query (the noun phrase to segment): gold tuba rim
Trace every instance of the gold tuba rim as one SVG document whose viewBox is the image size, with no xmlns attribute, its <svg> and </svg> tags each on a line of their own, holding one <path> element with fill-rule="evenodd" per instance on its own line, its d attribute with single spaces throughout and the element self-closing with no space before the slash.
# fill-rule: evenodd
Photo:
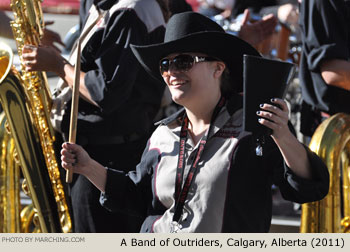
<svg viewBox="0 0 350 252">
<path fill-rule="evenodd" d="M 350 155 L 350 115 L 342 113 L 337 113 L 320 124 L 313 136 L 309 145 L 310 149 L 316 153 L 325 163 L 328 168 L 330 176 L 330 181 L 329 192 L 325 198 L 320 201 L 303 204 L 301 218 L 300 232 L 305 233 L 334 233 L 349 232 L 349 228 L 345 227 L 350 223 L 347 221 L 350 215 L 350 187 L 349 189 L 350 173 L 349 161 Z M 341 204 L 341 183 L 342 181 L 343 200 L 343 204 Z M 344 217 L 342 220 L 342 213 Z"/>
</svg>

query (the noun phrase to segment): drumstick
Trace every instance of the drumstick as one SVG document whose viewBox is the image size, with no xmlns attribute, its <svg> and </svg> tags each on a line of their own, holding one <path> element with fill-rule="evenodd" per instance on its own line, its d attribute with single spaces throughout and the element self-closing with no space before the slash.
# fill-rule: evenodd
<svg viewBox="0 0 350 252">
<path fill-rule="evenodd" d="M 69 138 L 69 142 L 71 143 L 75 143 L 76 141 L 77 126 L 78 108 L 79 95 L 80 75 L 80 57 L 81 43 L 80 39 L 78 39 L 77 46 L 77 56 L 74 73 L 75 78 L 74 79 L 72 97 L 72 101 L 70 119 Z M 72 181 L 73 174 L 72 170 L 68 169 L 66 175 L 66 183 L 71 183 Z"/>
</svg>

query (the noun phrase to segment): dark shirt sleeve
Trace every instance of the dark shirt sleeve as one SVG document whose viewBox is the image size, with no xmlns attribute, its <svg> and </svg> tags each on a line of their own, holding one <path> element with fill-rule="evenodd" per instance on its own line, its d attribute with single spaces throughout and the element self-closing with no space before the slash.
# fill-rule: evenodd
<svg viewBox="0 0 350 252">
<path fill-rule="evenodd" d="M 152 189 L 153 170 L 155 169 L 159 162 L 160 154 L 157 150 L 149 150 L 149 142 L 148 142 L 140 162 L 136 167 L 136 171 L 132 171 L 128 173 L 107 168 L 107 179 L 104 193 L 101 193 L 100 202 L 102 206 L 111 211 L 118 211 L 125 212 L 136 215 L 144 214 L 145 209 L 149 206 Z"/>
<path fill-rule="evenodd" d="M 105 29 L 98 30 L 94 36 L 89 41 L 82 54 L 82 71 L 86 71 L 85 80 L 85 84 L 92 98 L 100 106 L 102 113 L 109 113 L 117 109 L 128 100 L 132 92 L 140 67 L 130 48 L 130 44 L 142 45 L 147 42 L 147 29 L 144 23 L 138 17 L 135 11 L 131 9 L 122 9 L 117 11 L 109 18 Z"/>
<path fill-rule="evenodd" d="M 297 175 L 283 162 L 283 167 L 275 167 L 273 171 L 273 178 L 274 182 L 280 189 L 282 195 L 284 199 L 299 203 L 310 202 L 320 200 L 326 196 L 328 192 L 329 186 L 329 175 L 328 170 L 326 166 L 322 160 L 313 152 L 304 146 L 307 152 L 307 156 L 310 163 L 311 173 L 311 179 L 306 179 L 301 177 Z"/>
<path fill-rule="evenodd" d="M 348 25 L 346 18 L 346 13 L 347 9 L 344 1 L 335 1 L 331 0 L 327 1 L 310 0 L 302 2 L 301 9 L 302 14 L 300 19 L 301 25 L 304 25 L 304 32 L 306 49 L 308 52 L 307 63 L 310 71 L 318 71 L 322 60 L 327 59 L 342 59 L 347 60 L 349 57 L 347 40 L 348 42 Z"/>
</svg>

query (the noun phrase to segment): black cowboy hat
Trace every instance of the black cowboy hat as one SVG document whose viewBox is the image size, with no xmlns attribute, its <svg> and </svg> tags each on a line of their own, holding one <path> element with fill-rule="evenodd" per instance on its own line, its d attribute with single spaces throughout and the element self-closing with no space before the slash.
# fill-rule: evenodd
<svg viewBox="0 0 350 252">
<path fill-rule="evenodd" d="M 202 53 L 219 59 L 225 62 L 230 72 L 231 77 L 236 86 L 236 91 L 241 92 L 243 88 L 243 54 L 247 55 L 260 56 L 260 53 L 248 43 L 233 35 L 226 33 L 220 25 L 208 18 L 196 12 L 183 12 L 172 16 L 167 25 L 164 41 L 163 43 L 149 45 L 143 46 L 131 45 L 131 49 L 138 60 L 141 64 L 151 75 L 157 79 L 163 80 L 160 74 L 159 63 L 161 59 L 173 53 L 182 53 L 187 52 Z"/>
</svg>

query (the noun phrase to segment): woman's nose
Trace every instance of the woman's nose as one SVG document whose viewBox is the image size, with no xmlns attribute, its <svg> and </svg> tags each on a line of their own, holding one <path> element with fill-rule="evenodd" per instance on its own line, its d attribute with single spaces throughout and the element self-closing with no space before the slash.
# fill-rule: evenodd
<svg viewBox="0 0 350 252">
<path fill-rule="evenodd" d="M 170 64 L 168 70 L 163 72 L 163 77 L 165 77 L 173 75 L 180 72 L 177 68 L 177 67 L 174 66 L 174 64 Z"/>
<path fill-rule="evenodd" d="M 181 72 L 178 68 L 178 66 L 177 68 L 174 62 L 170 62 L 172 63 L 169 65 L 168 73 L 170 70 L 170 72 L 175 73 Z"/>
</svg>

